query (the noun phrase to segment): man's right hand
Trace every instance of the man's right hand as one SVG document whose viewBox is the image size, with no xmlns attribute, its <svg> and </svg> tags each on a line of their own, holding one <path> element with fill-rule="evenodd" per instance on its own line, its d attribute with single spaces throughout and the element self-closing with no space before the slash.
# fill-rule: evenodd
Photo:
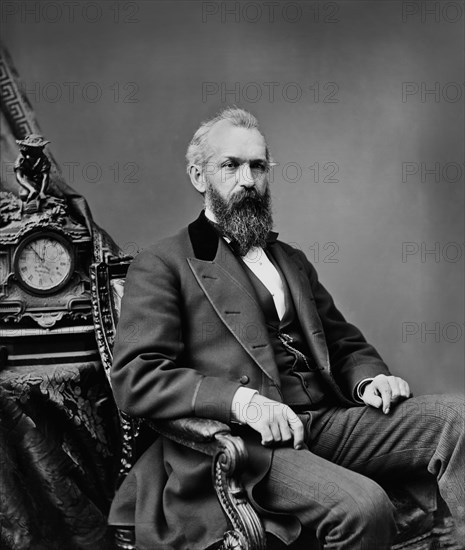
<svg viewBox="0 0 465 550">
<path fill-rule="evenodd" d="M 291 408 L 284 404 L 265 397 L 257 393 L 252 398 L 248 405 L 245 416 L 246 424 L 262 435 L 261 445 L 268 446 L 275 444 L 283 444 L 293 441 L 293 445 L 295 449 L 302 449 L 304 438 L 304 427 L 301 421 Z"/>
</svg>

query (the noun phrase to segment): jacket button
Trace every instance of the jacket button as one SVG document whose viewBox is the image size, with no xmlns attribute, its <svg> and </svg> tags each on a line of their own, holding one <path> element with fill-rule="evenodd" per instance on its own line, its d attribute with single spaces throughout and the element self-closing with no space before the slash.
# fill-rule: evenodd
<svg viewBox="0 0 465 550">
<path fill-rule="evenodd" d="M 249 377 L 246 375 L 242 375 L 239 380 L 241 384 L 246 385 L 244 384 L 248 384 L 249 380 Z"/>
</svg>

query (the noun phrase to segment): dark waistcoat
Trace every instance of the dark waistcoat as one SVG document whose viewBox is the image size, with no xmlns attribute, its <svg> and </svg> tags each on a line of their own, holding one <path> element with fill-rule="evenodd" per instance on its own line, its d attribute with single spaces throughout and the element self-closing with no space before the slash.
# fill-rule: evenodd
<svg viewBox="0 0 465 550">
<path fill-rule="evenodd" d="M 279 273 L 283 284 L 285 296 L 285 312 L 283 318 L 280 320 L 271 294 L 265 286 L 243 261 L 240 262 L 243 266 L 255 290 L 257 299 L 263 311 L 266 325 L 280 375 L 282 393 L 286 404 L 297 409 L 312 408 L 326 397 L 324 383 L 303 336 L 292 298 L 285 277 L 270 254 L 266 253 Z"/>
</svg>

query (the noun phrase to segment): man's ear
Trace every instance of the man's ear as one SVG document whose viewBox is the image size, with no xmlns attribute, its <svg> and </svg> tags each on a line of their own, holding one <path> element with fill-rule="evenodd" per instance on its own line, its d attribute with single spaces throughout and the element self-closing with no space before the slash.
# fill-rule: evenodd
<svg viewBox="0 0 465 550">
<path fill-rule="evenodd" d="M 189 175 L 191 182 L 198 192 L 204 195 L 206 188 L 206 183 L 204 173 L 200 166 L 196 165 L 197 164 L 192 164 L 189 168 Z"/>
</svg>

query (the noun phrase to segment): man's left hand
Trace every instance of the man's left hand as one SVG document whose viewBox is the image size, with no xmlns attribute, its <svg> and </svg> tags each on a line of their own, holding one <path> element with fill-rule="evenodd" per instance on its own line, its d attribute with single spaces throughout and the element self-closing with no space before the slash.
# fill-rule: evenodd
<svg viewBox="0 0 465 550">
<path fill-rule="evenodd" d="M 365 388 L 363 392 L 362 399 L 365 404 L 378 408 L 382 407 L 383 412 L 387 414 L 389 413 L 391 404 L 403 399 L 407 399 L 410 395 L 410 389 L 408 383 L 400 377 L 392 376 L 387 376 L 383 374 L 380 374 L 373 379 Z"/>
</svg>

